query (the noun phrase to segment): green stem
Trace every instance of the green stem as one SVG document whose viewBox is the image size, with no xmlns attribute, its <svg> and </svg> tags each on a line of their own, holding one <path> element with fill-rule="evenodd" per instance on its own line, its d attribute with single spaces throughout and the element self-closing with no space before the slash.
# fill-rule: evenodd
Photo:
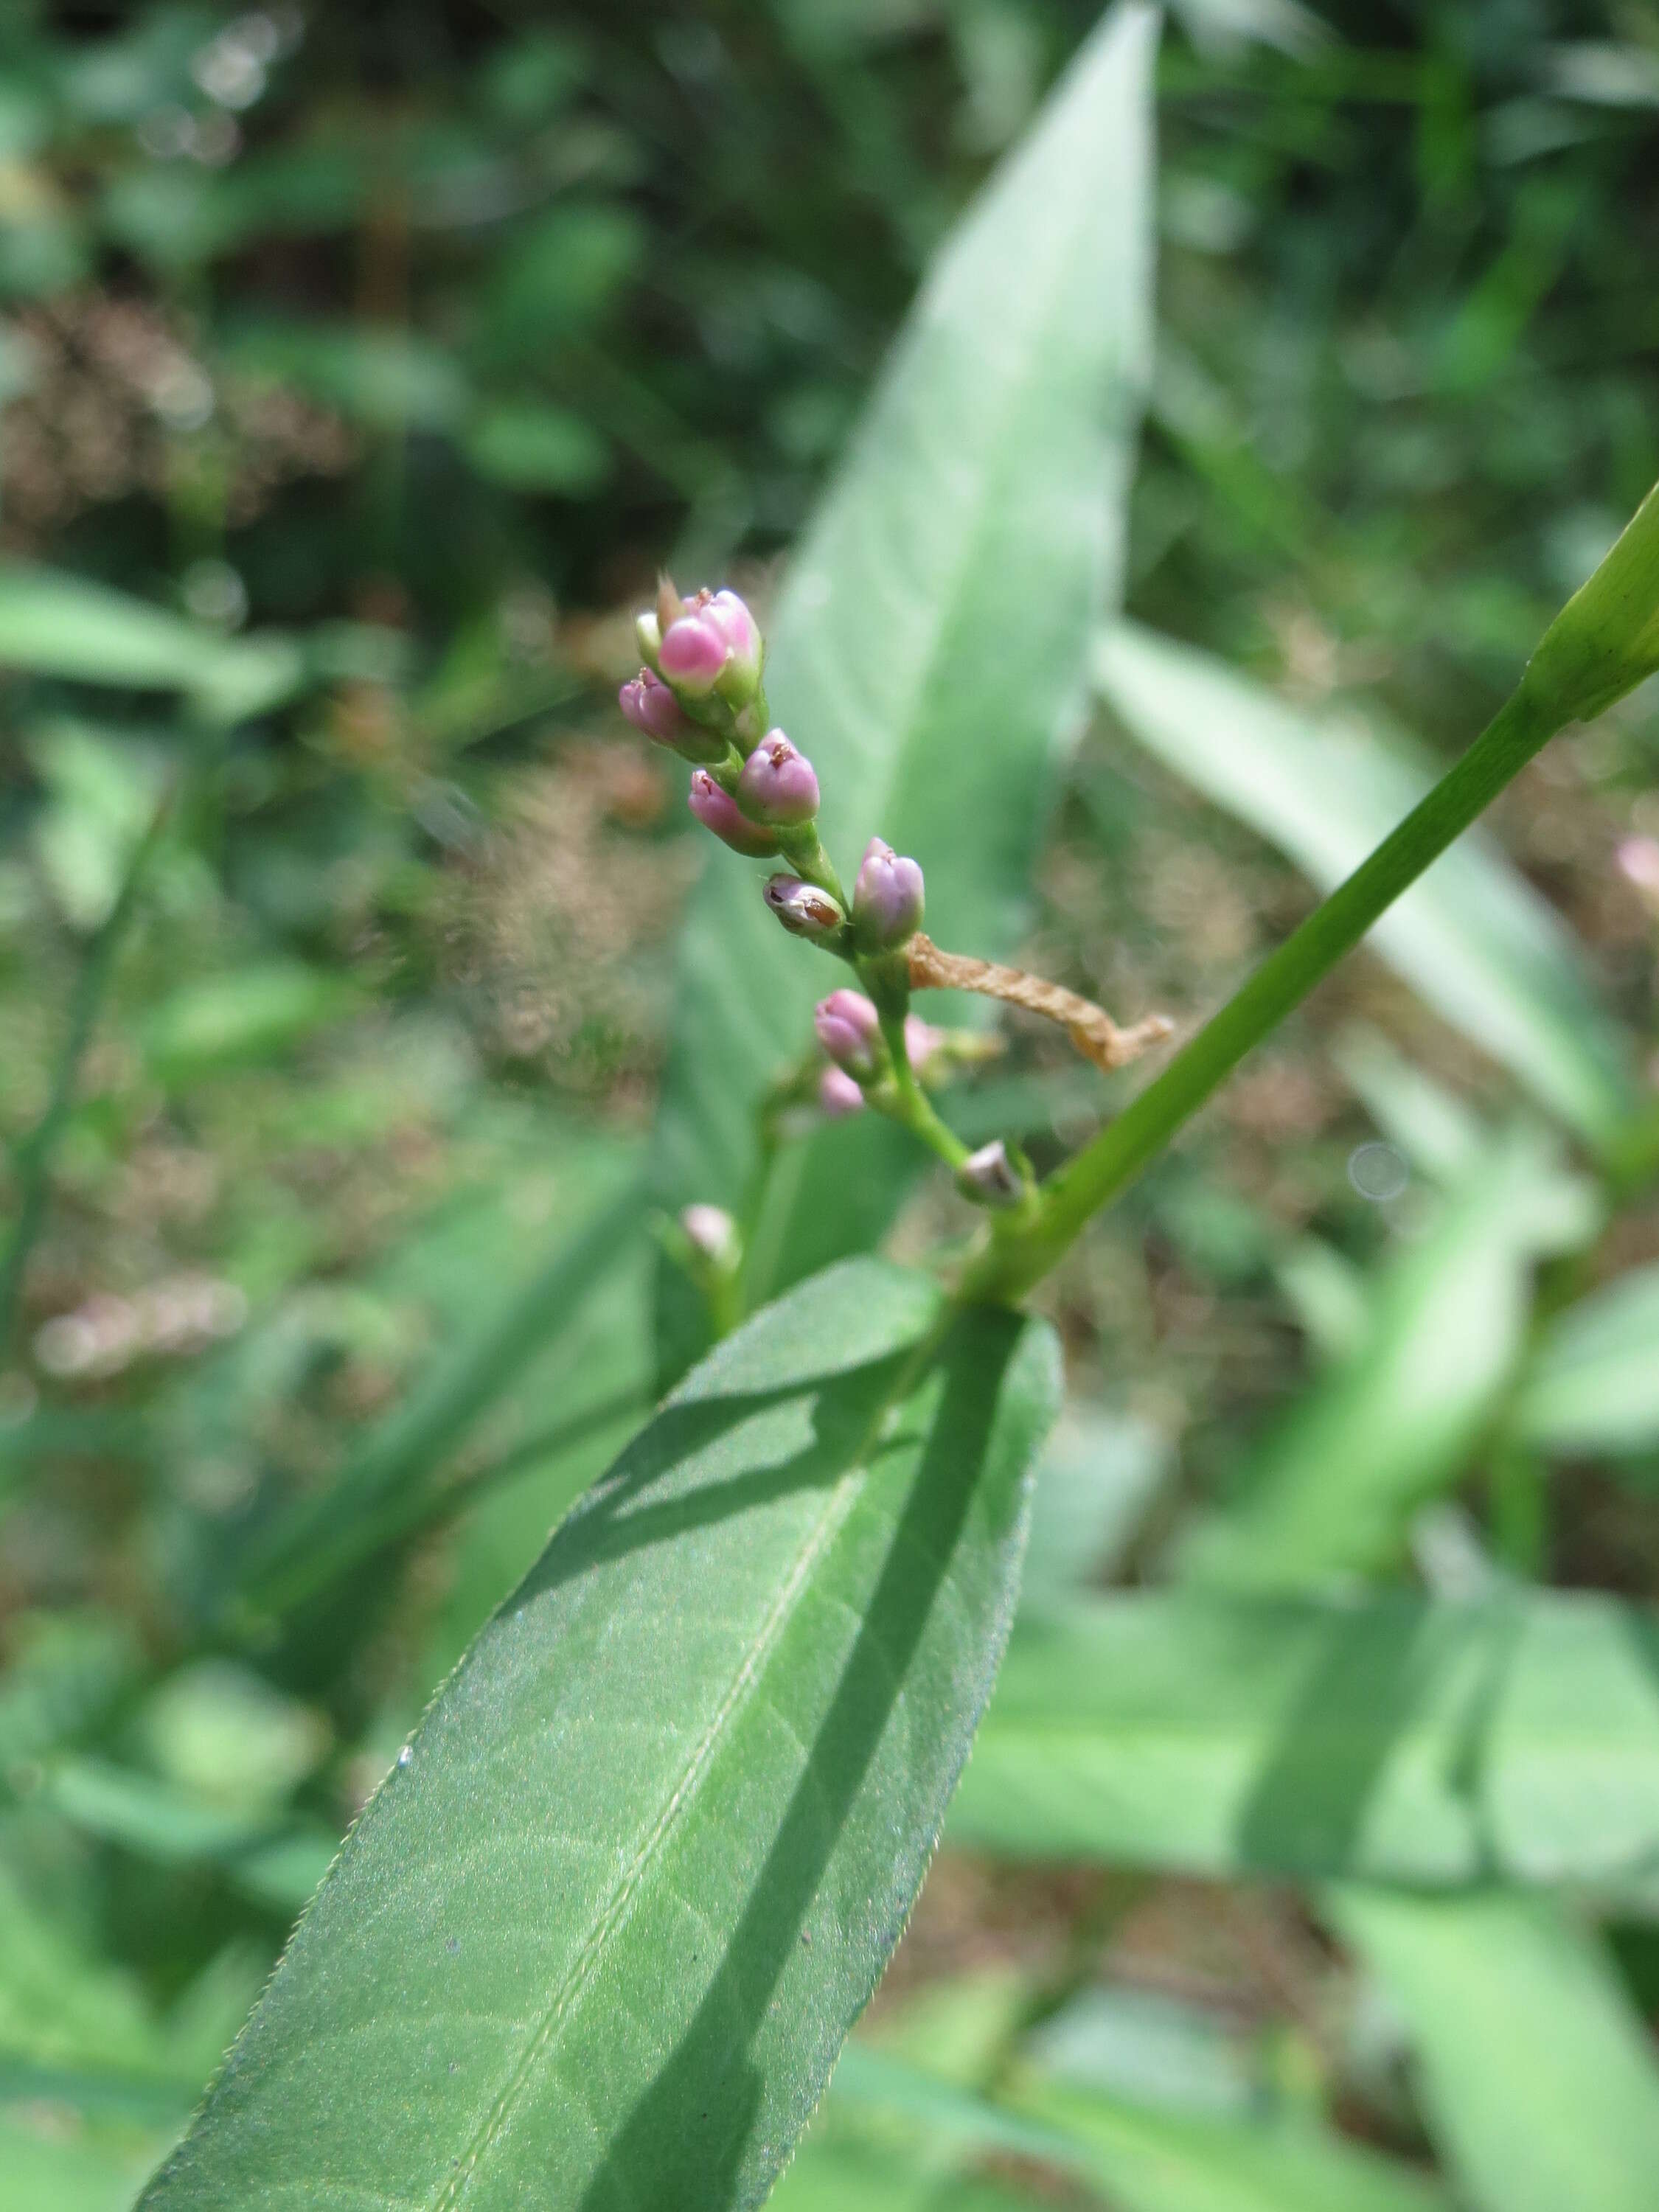
<svg viewBox="0 0 1659 2212">
<path fill-rule="evenodd" d="M 1121 1115 L 1043 1188 L 1037 1212 L 1023 1233 L 988 1241 L 969 1262 L 957 1290 L 970 1303 L 1015 1303 L 1051 1269 L 1093 1214 L 1116 1197 L 1214 1092 L 1231 1070 L 1300 1003 L 1411 884 L 1456 839 L 1561 725 L 1522 687 L 1454 767 L 1346 881 L 1322 903 Z"/>
<path fill-rule="evenodd" d="M 20 1194 L 16 1220 L 0 1272 L 0 1360 L 3 1360 L 12 1340 L 27 1264 L 45 1218 L 52 1160 L 71 1115 L 78 1075 L 135 906 L 137 891 L 171 811 L 175 790 L 170 789 L 162 798 L 129 864 L 114 904 L 88 949 L 73 989 L 67 1030 L 58 1059 L 48 1100 L 40 1119 L 16 1149 L 15 1166 Z"/>
<path fill-rule="evenodd" d="M 902 1007 L 896 1014 L 884 1006 L 881 1012 L 881 1025 L 891 1063 L 890 1074 L 868 1094 L 870 1103 L 910 1131 L 955 1172 L 969 1157 L 969 1148 L 941 1119 L 917 1079 L 908 1060 L 904 1036 L 904 1018 Z"/>
<path fill-rule="evenodd" d="M 779 841 L 784 856 L 799 877 L 833 896 L 845 914 L 851 908 L 837 872 L 821 841 L 815 823 L 809 823 L 800 829 L 781 833 Z"/>
</svg>

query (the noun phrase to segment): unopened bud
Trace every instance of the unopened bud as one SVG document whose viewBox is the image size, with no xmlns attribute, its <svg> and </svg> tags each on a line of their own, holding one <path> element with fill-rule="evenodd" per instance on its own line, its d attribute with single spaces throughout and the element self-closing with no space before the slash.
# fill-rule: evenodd
<svg viewBox="0 0 1659 2212">
<path fill-rule="evenodd" d="M 732 652 L 720 627 L 701 609 L 682 617 L 664 630 L 657 662 L 665 678 L 689 698 L 703 698 L 712 694 Z"/>
<path fill-rule="evenodd" d="M 871 839 L 855 883 L 853 902 L 854 920 L 860 939 L 872 951 L 887 951 L 903 944 L 921 926 L 924 908 L 923 873 L 916 860 L 899 855 L 879 837 Z"/>
<path fill-rule="evenodd" d="M 759 688 L 763 659 L 763 645 L 759 628 L 745 602 L 735 592 L 722 590 L 712 595 L 702 612 L 717 626 L 729 649 L 730 656 L 718 683 L 721 696 L 734 707 L 741 707 L 753 699 Z"/>
<path fill-rule="evenodd" d="M 693 1252 L 719 1271 L 728 1271 L 735 1266 L 738 1256 L 738 1234 L 734 1219 L 725 1209 L 711 1204 L 697 1203 L 684 1207 L 679 1217 L 680 1225 Z"/>
<path fill-rule="evenodd" d="M 998 1139 L 982 1146 L 968 1157 L 957 1171 L 957 1182 L 964 1196 L 992 1208 L 1006 1208 L 1019 1205 L 1029 1189 L 1029 1181 L 1010 1157 L 1006 1143 Z"/>
<path fill-rule="evenodd" d="M 635 635 L 643 660 L 654 671 L 658 666 L 661 643 L 661 629 L 655 613 L 647 610 L 635 617 Z"/>
<path fill-rule="evenodd" d="M 942 1031 L 914 1012 L 906 1016 L 903 1026 L 906 1056 L 914 1073 L 921 1079 L 926 1076 L 944 1041 Z"/>
<path fill-rule="evenodd" d="M 672 690 L 647 668 L 642 668 L 635 679 L 620 688 L 619 702 L 623 713 L 634 726 L 691 763 L 707 763 L 724 758 L 728 750 L 726 741 L 719 732 L 702 728 L 683 712 Z"/>
<path fill-rule="evenodd" d="M 672 747 L 692 728 L 671 690 L 647 667 L 642 667 L 637 678 L 622 686 L 618 696 L 622 712 L 633 726 L 657 741 Z"/>
<path fill-rule="evenodd" d="M 880 1022 L 874 1005 L 866 995 L 848 988 L 840 988 L 832 993 L 815 1008 L 814 1026 L 820 1045 L 833 1063 L 853 1077 L 867 1079 L 876 1073 L 879 1054 Z"/>
<path fill-rule="evenodd" d="M 833 1119 L 844 1118 L 860 1110 L 866 1103 L 862 1091 L 852 1076 L 837 1066 L 825 1067 L 820 1077 L 817 1091 L 818 1104 L 824 1115 Z"/>
<path fill-rule="evenodd" d="M 838 902 L 822 889 L 790 874 L 774 874 L 764 888 L 765 901 L 785 927 L 793 933 L 820 944 L 830 942 L 844 926 L 845 915 Z"/>
<path fill-rule="evenodd" d="M 731 848 L 749 857 L 775 857 L 778 848 L 775 834 L 750 820 L 705 769 L 697 769 L 692 774 L 687 803 L 695 817 Z"/>
<path fill-rule="evenodd" d="M 738 795 L 742 806 L 754 819 L 781 827 L 797 827 L 812 820 L 818 810 L 820 795 L 817 779 L 811 764 L 780 728 L 772 730 L 745 761 L 738 782 Z"/>
</svg>

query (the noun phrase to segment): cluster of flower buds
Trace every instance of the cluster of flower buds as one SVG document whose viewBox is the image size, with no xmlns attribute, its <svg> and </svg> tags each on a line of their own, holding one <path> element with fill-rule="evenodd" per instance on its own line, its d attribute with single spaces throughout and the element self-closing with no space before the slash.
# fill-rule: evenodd
<svg viewBox="0 0 1659 2212">
<path fill-rule="evenodd" d="M 847 1116 L 872 1102 L 911 1125 L 957 1167 L 958 1187 L 978 1204 L 1005 1209 L 1022 1204 L 1032 1185 L 1028 1164 L 999 1144 L 967 1156 L 927 1105 L 915 1084 L 953 1059 L 983 1056 L 983 1040 L 954 1039 L 905 1011 L 910 984 L 908 947 L 924 920 L 922 868 L 878 836 L 870 840 L 848 897 L 817 835 L 820 786 L 812 765 L 781 728 L 770 726 L 763 685 L 765 647 L 752 612 L 734 592 L 702 590 L 685 599 L 665 576 L 654 607 L 640 614 L 635 627 L 644 665 L 620 690 L 621 709 L 633 726 L 692 763 L 689 808 L 702 824 L 738 854 L 785 863 L 764 884 L 765 902 L 784 928 L 845 959 L 873 995 L 846 988 L 834 991 L 818 1006 L 814 1021 L 824 1064 L 804 1066 L 779 1095 L 781 1105 L 811 1096 L 823 1115 Z M 735 1225 L 713 1208 L 690 1208 L 675 1232 L 684 1263 L 712 1290 L 735 1280 Z"/>
<path fill-rule="evenodd" d="M 815 1031 L 828 1063 L 819 1077 L 817 1097 L 822 1109 L 834 1119 L 858 1111 L 866 1103 L 866 1091 L 878 1085 L 890 1071 L 890 1058 L 875 1004 L 862 993 L 841 988 L 818 1004 L 814 1013 Z M 945 1035 L 913 1012 L 903 1021 L 904 1053 L 912 1072 L 923 1082 L 939 1066 Z"/>
<path fill-rule="evenodd" d="M 922 870 L 878 838 L 871 840 L 849 901 L 817 836 L 820 786 L 812 765 L 780 727 L 769 727 L 763 687 L 764 644 L 751 611 L 736 592 L 702 589 L 688 600 L 664 577 L 655 606 L 639 614 L 635 628 L 645 663 L 619 692 L 622 712 L 636 728 L 693 763 L 688 805 L 696 819 L 731 848 L 748 857 L 781 860 L 789 865 L 765 884 L 766 902 L 785 928 L 851 960 L 896 952 L 920 929 L 923 909 Z"/>
<path fill-rule="evenodd" d="M 750 745 L 766 726 L 762 680 L 765 650 L 758 627 L 747 605 L 733 592 L 702 590 L 690 599 L 682 599 L 670 580 L 663 578 L 655 608 L 641 612 L 635 625 L 644 665 L 619 694 L 623 713 L 641 732 L 698 764 L 725 763 L 732 748 Z"/>
</svg>

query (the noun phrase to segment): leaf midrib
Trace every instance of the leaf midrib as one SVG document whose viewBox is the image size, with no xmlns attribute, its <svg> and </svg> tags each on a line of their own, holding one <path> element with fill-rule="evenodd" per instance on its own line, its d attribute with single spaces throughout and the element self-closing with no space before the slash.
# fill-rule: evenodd
<svg viewBox="0 0 1659 2212">
<path fill-rule="evenodd" d="M 873 1451 L 889 1414 L 911 1391 L 954 1319 L 954 1309 L 946 1304 L 878 1401 L 844 1471 L 833 1486 L 823 1509 L 804 1541 L 765 1619 L 647 1838 L 619 1881 L 546 2006 L 513 2072 L 429 2205 L 429 2212 L 453 2212 L 477 2167 L 508 2123 L 561 2025 L 597 1972 L 606 1943 L 622 1923 L 642 1881 L 691 1806 L 729 1727 L 747 1705 L 790 1621 L 813 1567 L 830 1547 L 861 1498 Z"/>
</svg>

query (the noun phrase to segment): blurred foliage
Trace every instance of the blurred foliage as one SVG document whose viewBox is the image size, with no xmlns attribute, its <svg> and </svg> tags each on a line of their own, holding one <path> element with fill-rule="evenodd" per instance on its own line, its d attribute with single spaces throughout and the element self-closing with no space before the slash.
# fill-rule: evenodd
<svg viewBox="0 0 1659 2212">
<path fill-rule="evenodd" d="M 333 1847 L 446 1668 L 633 1422 L 652 1385 L 638 1157 L 665 1052 L 673 938 L 696 863 L 664 768 L 616 725 L 633 601 L 660 562 L 769 589 L 935 246 L 1094 19 L 1091 0 L 750 0 L 747 5 L 56 6 L 13 0 L 0 21 L 0 1123 L 8 1148 L 0 1351 L 0 2163 L 32 2206 L 118 2207 L 197 2094 Z M 1637 5 L 1183 0 L 1161 60 L 1158 366 L 1131 518 L 1129 604 L 1138 619 L 1242 665 L 1316 735 L 1353 705 L 1443 758 L 1480 724 L 1659 469 L 1659 33 Z M 1561 1141 L 1511 1124 L 1551 1097 L 1447 975 L 1486 882 L 1473 862 L 1439 956 L 1361 961 L 1328 987 L 1067 1264 L 1055 1294 L 1081 1403 L 1046 1474 L 1036 1587 L 1067 1556 L 1101 1582 L 1336 1565 L 1497 1603 L 1517 1577 L 1659 1595 L 1650 1153 L 1577 1114 Z M 1355 2146 L 1381 2145 L 1501 2193 L 1504 2119 L 1457 2093 L 1459 2022 L 1491 2029 L 1481 1946 L 1504 1943 L 1516 2009 L 1585 2002 L 1608 2099 L 1659 1996 L 1650 1869 L 1614 1896 L 1616 1990 L 1555 1923 L 1505 1936 L 1506 1900 L 1435 1931 L 1361 1896 L 1316 1929 L 1310 1904 L 1195 1850 L 1200 1875 L 1129 1873 L 1080 1832 L 1057 1871 L 947 1852 L 872 2027 L 896 2070 L 860 2100 L 854 2067 L 786 2189 L 826 2203 L 938 2199 L 1004 2203 L 1042 2115 L 1085 2103 L 1086 2183 L 1121 2203 L 1441 2203 Z M 1107 713 L 1077 754 L 1040 877 L 1032 960 L 1115 1006 L 1205 1009 L 1305 908 L 1321 856 L 1365 830 L 1365 777 L 1326 840 L 1149 735 L 1106 681 Z M 1529 770 L 1497 811 L 1507 850 L 1581 942 L 1571 957 L 1510 879 L 1470 988 L 1578 1005 L 1596 1058 L 1616 1020 L 1629 1094 L 1650 1085 L 1659 902 L 1659 705 L 1642 693 Z M 956 1120 L 1024 1130 L 1045 1166 L 1091 1121 L 1093 1090 L 1025 1033 Z M 1376 1455 L 1382 1535 L 1306 1515 L 1308 1435 L 1370 1436 L 1407 1388 L 1416 1428 Z M 1214 2194 L 1245 2117 L 1279 2119 L 1249 2196 Z M 950 2076 L 958 2106 L 918 2114 L 902 2062 Z M 1447 1281 L 1446 1258 L 1481 1325 L 1415 1297 Z M 961 1217 L 925 1194 L 900 1237 Z M 1357 1962 L 1407 1966 L 1388 2005 Z M 1147 2170 L 1186 2177 L 1187 2197 L 1144 2196 Z"/>
</svg>

